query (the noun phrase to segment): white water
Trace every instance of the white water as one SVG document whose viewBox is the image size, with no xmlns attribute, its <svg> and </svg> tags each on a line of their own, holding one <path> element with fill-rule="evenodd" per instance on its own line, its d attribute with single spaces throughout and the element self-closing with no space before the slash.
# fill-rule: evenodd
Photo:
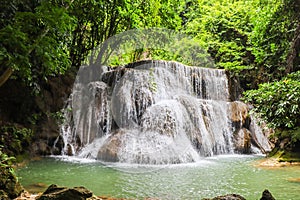
<svg viewBox="0 0 300 200">
<path fill-rule="evenodd" d="M 243 109 L 247 106 L 240 102 L 230 102 L 230 95 L 227 76 L 224 70 L 195 67 L 188 67 L 176 62 L 154 61 L 135 63 L 135 68 L 104 72 L 96 78 L 87 68 L 81 70 L 74 86 L 73 92 L 65 113 L 66 121 L 61 130 L 65 145 L 63 153 L 85 158 L 92 158 L 125 163 L 152 164 L 185 163 L 200 161 L 202 157 L 225 154 L 232 154 L 236 152 L 234 141 L 234 133 L 247 126 L 244 119 L 247 114 L 238 109 L 232 109 L 236 104 Z M 252 123 L 251 138 L 255 137 L 259 143 L 259 147 L 267 150 L 269 146 L 267 138 L 253 120 Z M 252 152 L 259 153 L 261 149 L 251 146 Z"/>
</svg>

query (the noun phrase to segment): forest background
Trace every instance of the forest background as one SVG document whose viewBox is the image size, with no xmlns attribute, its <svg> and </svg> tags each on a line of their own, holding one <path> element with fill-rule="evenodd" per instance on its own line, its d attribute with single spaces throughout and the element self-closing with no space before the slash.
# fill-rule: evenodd
<svg viewBox="0 0 300 200">
<path fill-rule="evenodd" d="M 16 158 L 20 160 L 29 155 L 28 150 L 30 143 L 38 137 L 39 126 L 45 119 L 55 121 L 63 120 L 61 110 L 63 106 L 63 101 L 53 106 L 47 106 L 44 90 L 49 90 L 53 81 L 63 77 L 69 77 L 68 81 L 63 82 L 71 87 L 78 69 L 86 60 L 92 49 L 100 45 L 107 39 L 117 34 L 128 30 L 154 27 L 168 29 L 188 35 L 210 54 L 215 62 L 216 67 L 228 70 L 233 78 L 238 79 L 244 92 L 241 98 L 246 102 L 251 103 L 255 112 L 275 130 L 271 138 L 275 143 L 276 152 L 299 152 L 300 140 L 300 61 L 299 57 L 300 45 L 300 0 L 118 0 L 51 0 L 47 1 L 39 0 L 2 0 L 0 11 L 0 116 L 0 166 L 2 170 L 11 169 L 12 161 Z M 161 50 L 141 49 L 114 59 L 110 64 L 114 66 L 136 61 L 145 52 L 153 59 L 177 60 L 186 64 L 191 63 Z M 71 90 L 65 90 L 65 99 Z M 279 146 L 285 140 L 284 147 Z"/>
</svg>

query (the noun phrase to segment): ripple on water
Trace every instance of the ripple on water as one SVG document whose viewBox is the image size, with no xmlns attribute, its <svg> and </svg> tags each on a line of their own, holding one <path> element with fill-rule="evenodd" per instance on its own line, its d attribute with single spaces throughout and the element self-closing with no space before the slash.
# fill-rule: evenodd
<svg viewBox="0 0 300 200">
<path fill-rule="evenodd" d="M 26 188 L 33 184 L 42 183 L 49 185 L 53 183 L 64 186 L 72 187 L 82 185 L 93 191 L 97 195 L 105 195 L 118 197 L 131 198 L 157 197 L 163 199 L 196 199 L 221 195 L 232 193 L 237 193 L 243 196 L 247 199 L 258 199 L 264 189 L 269 189 L 276 199 L 300 199 L 299 188 L 300 166 L 268 169 L 256 167 L 252 164 L 262 158 L 259 156 L 245 156 L 235 155 L 233 156 L 218 156 L 204 159 L 195 163 L 168 165 L 137 165 L 114 163 L 103 163 L 95 160 L 77 159 L 66 157 L 52 157 L 30 162 L 26 167 L 18 169 L 17 172 L 21 182 Z"/>
</svg>

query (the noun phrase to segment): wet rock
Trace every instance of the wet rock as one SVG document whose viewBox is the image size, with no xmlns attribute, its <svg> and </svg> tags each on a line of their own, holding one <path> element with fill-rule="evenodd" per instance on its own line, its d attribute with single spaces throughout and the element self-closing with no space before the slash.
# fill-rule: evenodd
<svg viewBox="0 0 300 200">
<path fill-rule="evenodd" d="M 114 86 L 116 82 L 118 82 L 123 75 L 124 75 L 126 71 L 130 70 L 131 69 L 120 67 L 113 69 L 102 74 L 102 81 L 106 83 L 109 86 Z"/>
<path fill-rule="evenodd" d="M 240 82 L 238 77 L 234 76 L 232 76 L 232 74 L 228 71 L 226 69 L 226 74 L 228 79 L 229 95 L 229 99 L 230 101 L 234 101 L 239 100 L 241 95 L 243 91 L 242 87 L 240 86 Z"/>
<path fill-rule="evenodd" d="M 41 84 L 41 88 L 40 95 L 35 96 L 30 102 L 33 102 L 35 107 L 31 109 L 28 113 L 32 113 L 32 110 L 37 110 L 38 119 L 35 126 L 35 136 L 32 147 L 30 150 L 31 154 L 43 155 L 60 154 L 64 144 L 60 141 L 56 143 L 55 148 L 54 144 L 57 140 L 60 134 L 59 123 L 63 120 L 59 118 L 60 110 L 65 106 L 65 102 L 68 98 L 71 92 L 76 73 L 70 70 L 65 75 L 51 78 L 46 82 Z M 46 148 L 45 145 L 39 145 L 40 141 L 41 141 L 48 146 Z M 26 102 L 22 104 L 27 105 Z M 53 147 L 56 149 L 52 149 Z"/>
<path fill-rule="evenodd" d="M 248 129 L 242 128 L 234 134 L 234 141 L 235 151 L 242 153 L 251 153 L 251 133 Z"/>
<path fill-rule="evenodd" d="M 267 190 L 267 189 L 263 191 L 262 196 L 260 199 L 261 200 L 275 200 L 275 199 L 270 192 Z"/>
<path fill-rule="evenodd" d="M 266 153 L 270 152 L 273 147 L 274 147 L 274 143 L 273 143 L 268 139 L 272 133 L 273 134 L 274 134 L 274 130 L 270 128 L 268 128 L 266 123 L 262 120 L 253 116 L 254 115 L 250 115 L 251 119 L 251 123 L 250 124 L 249 129 L 251 133 L 251 141 L 252 145 L 258 148 L 261 152 L 266 154 Z"/>
<path fill-rule="evenodd" d="M 175 114 L 171 107 L 167 107 L 166 105 L 155 105 L 153 106 L 147 110 L 145 112 L 141 120 L 141 124 L 143 132 L 144 131 L 154 131 L 160 133 L 160 134 L 174 137 L 174 135 L 176 132 L 176 119 Z M 157 113 L 161 113 L 158 116 Z M 153 126 L 153 123 L 155 123 L 155 126 Z"/>
<path fill-rule="evenodd" d="M 240 195 L 236 194 L 226 194 L 228 195 L 219 196 L 209 199 L 210 198 L 201 199 L 204 200 L 246 200 L 245 198 Z"/>
<path fill-rule="evenodd" d="M 93 196 L 93 193 L 87 189 L 83 187 L 73 187 L 75 188 L 60 187 L 56 185 L 50 185 L 46 191 L 39 197 L 38 196 L 37 200 L 85 200 Z"/>
<path fill-rule="evenodd" d="M 242 128 L 248 128 L 250 123 L 250 120 L 248 112 L 249 108 L 245 103 L 237 101 L 236 101 L 229 103 L 229 109 L 230 117 L 229 115 L 232 125 L 232 127 L 236 130 L 238 130 Z"/>
<path fill-rule="evenodd" d="M 118 152 L 121 145 L 121 136 L 123 133 L 122 131 L 118 131 L 118 132 L 109 137 L 105 143 L 100 149 L 98 152 L 97 159 L 104 161 L 111 162 L 115 162 L 119 161 L 118 156 Z"/>
<path fill-rule="evenodd" d="M 44 140 L 40 139 L 36 141 L 32 144 L 31 149 L 35 154 L 42 155 L 47 155 L 51 154 L 51 149 L 49 145 L 48 144 L 47 140 Z"/>
<path fill-rule="evenodd" d="M 73 156 L 74 154 L 73 153 L 72 146 L 69 144 L 67 144 L 67 155 L 69 156 Z"/>
</svg>

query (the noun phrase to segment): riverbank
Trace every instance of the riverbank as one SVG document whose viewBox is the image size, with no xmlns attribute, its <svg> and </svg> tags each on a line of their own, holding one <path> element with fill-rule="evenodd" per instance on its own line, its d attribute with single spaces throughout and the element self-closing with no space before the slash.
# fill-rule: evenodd
<svg viewBox="0 0 300 200">
<path fill-rule="evenodd" d="M 48 186 L 42 183 L 36 183 L 38 184 L 31 185 L 30 188 L 26 188 L 29 190 L 24 190 L 19 197 L 18 197 L 13 200 L 36 200 L 38 199 L 45 194 L 49 193 L 49 189 L 52 193 L 51 195 L 52 197 L 51 198 L 65 199 L 69 199 L 76 200 L 68 197 L 61 198 L 62 195 L 66 194 L 67 196 L 69 195 L 73 196 L 71 194 L 75 192 L 79 199 L 82 195 L 84 199 L 86 197 L 84 197 L 87 193 L 89 197 L 88 200 L 126 200 L 123 198 L 117 198 L 106 196 L 97 196 L 87 189 L 83 187 L 75 187 L 75 190 L 73 190 L 70 188 L 64 187 L 60 187 L 56 185 L 52 185 Z M 67 192 L 70 191 L 71 189 L 71 192 Z"/>
<path fill-rule="evenodd" d="M 278 167 L 283 167 L 296 166 L 300 166 L 300 162 L 293 162 L 283 161 L 277 158 L 270 157 L 272 158 L 267 158 L 259 160 L 254 162 L 254 166 L 257 167 L 264 167 L 266 168 L 271 167 L 269 168 Z"/>
<path fill-rule="evenodd" d="M 43 193 L 37 194 L 30 194 L 29 192 L 25 191 L 21 194 L 22 195 L 14 200 L 128 200 L 130 199 L 120 198 L 107 197 L 99 196 L 95 196 L 92 192 L 87 189 L 83 187 L 73 187 L 75 188 L 60 187 L 56 185 L 50 185 L 47 190 Z M 226 195 L 219 196 L 212 198 L 202 198 L 202 200 L 220 200 L 229 199 L 242 200 L 246 200 L 244 197 L 238 194 L 228 194 Z M 260 199 L 261 200 L 276 200 L 268 190 L 264 190 Z M 144 200 L 161 200 L 158 198 L 144 198 Z"/>
</svg>

